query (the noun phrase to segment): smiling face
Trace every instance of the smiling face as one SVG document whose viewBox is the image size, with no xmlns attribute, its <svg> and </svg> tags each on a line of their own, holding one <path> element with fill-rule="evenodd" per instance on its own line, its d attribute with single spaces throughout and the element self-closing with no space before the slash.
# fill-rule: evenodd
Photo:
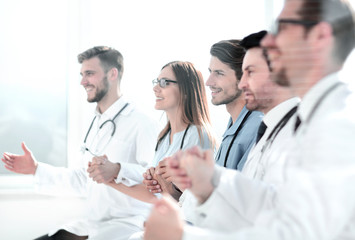
<svg viewBox="0 0 355 240">
<path fill-rule="evenodd" d="M 87 102 L 95 102 L 99 103 L 107 94 L 109 90 L 109 83 L 107 78 L 107 74 L 105 74 L 104 70 L 100 64 L 100 60 L 96 57 L 94 57 L 87 60 L 83 61 L 80 74 L 82 75 L 81 85 L 84 87 L 87 93 Z"/>
<path fill-rule="evenodd" d="M 276 104 L 273 104 L 275 97 L 275 89 L 277 86 L 270 78 L 270 73 L 265 59 L 262 52 L 262 48 L 256 47 L 250 49 L 247 51 L 243 61 L 243 75 L 240 82 L 238 86 L 243 91 L 246 102 L 246 107 L 250 110 L 256 110 L 261 111 L 265 113 L 269 111 Z"/>
<path fill-rule="evenodd" d="M 173 111 L 176 112 L 180 107 L 180 93 L 178 84 L 176 83 L 167 82 L 165 88 L 160 87 L 159 83 L 155 86 L 153 88 L 154 94 L 155 92 L 156 100 L 155 109 L 159 110 L 163 110 L 167 112 Z M 169 66 L 167 66 L 161 70 L 161 72 L 158 77 L 159 80 L 163 78 L 169 80 L 177 81 L 177 80 L 173 71 L 172 67 L 168 65 Z"/>
<path fill-rule="evenodd" d="M 237 88 L 238 83 L 238 79 L 237 79 L 235 71 L 226 64 L 222 62 L 216 57 L 212 56 L 210 61 L 209 72 L 210 70 L 210 75 L 207 81 L 206 80 L 206 85 L 210 87 L 212 98 L 212 103 L 215 105 L 228 104 L 238 99 L 242 92 Z"/>
</svg>

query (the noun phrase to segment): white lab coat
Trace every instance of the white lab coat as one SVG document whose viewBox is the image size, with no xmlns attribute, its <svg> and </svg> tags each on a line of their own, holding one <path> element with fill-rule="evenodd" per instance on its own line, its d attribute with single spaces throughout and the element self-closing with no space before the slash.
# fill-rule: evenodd
<svg viewBox="0 0 355 240">
<path fill-rule="evenodd" d="M 246 184 L 238 171 L 223 170 L 218 186 L 208 200 L 196 213 L 204 215 L 209 224 L 218 223 L 220 218 L 229 218 L 229 226 L 215 230 L 187 226 L 184 230 L 184 240 L 189 240 L 203 238 L 204 240 L 217 239 L 229 240 L 234 239 L 242 240 L 247 239 L 318 240 L 334 239 L 338 240 L 355 239 L 355 190 L 354 186 L 355 178 L 355 147 L 354 143 L 355 129 L 355 118 L 354 113 L 355 98 L 344 85 L 334 86 L 338 81 L 337 76 L 333 74 L 319 81 L 304 97 L 298 112 L 302 119 L 302 123 L 293 140 L 280 156 L 286 162 L 280 173 L 284 176 L 284 183 L 278 187 L 277 192 L 268 184 L 256 181 Z M 229 230 L 237 224 L 233 220 L 233 213 L 238 214 L 244 211 L 245 220 L 256 218 L 251 224 L 252 226 L 239 230 Z M 316 111 L 312 111 L 318 101 L 327 90 L 334 88 L 321 102 Z M 272 179 L 266 168 L 265 178 Z M 200 210 L 207 205 L 212 209 Z"/>
<path fill-rule="evenodd" d="M 134 232 L 141 230 L 143 227 L 143 222 L 150 210 L 150 205 L 137 200 L 103 184 L 98 184 L 88 177 L 87 170 L 88 162 L 92 160 L 92 155 L 87 151 L 83 154 L 82 163 L 82 167 L 77 169 L 70 169 L 54 167 L 44 164 L 39 164 L 35 175 L 36 185 L 39 192 L 58 195 L 69 194 L 81 195 L 86 197 L 87 216 L 83 216 L 83 219 L 59 227 L 50 232 L 50 235 L 56 232 L 58 229 L 63 228 L 77 235 L 88 235 L 90 239 L 127 239 Z M 96 119 L 89 134 L 85 145 L 92 151 L 98 150 L 100 155 L 106 154 L 109 160 L 113 162 L 119 162 L 121 165 L 121 169 L 116 181 L 129 186 L 139 183 L 143 180 L 142 174 L 151 163 L 154 153 L 154 146 L 156 142 L 158 132 L 157 123 L 135 109 L 133 105 L 129 104 L 119 115 L 116 119 L 116 132 L 109 142 L 112 131 L 113 124 L 107 124 L 98 132 L 99 126 L 108 119 L 112 119 L 121 108 L 125 105 L 126 101 L 122 97 L 117 101 L 105 113 L 100 114 L 96 111 Z"/>
</svg>

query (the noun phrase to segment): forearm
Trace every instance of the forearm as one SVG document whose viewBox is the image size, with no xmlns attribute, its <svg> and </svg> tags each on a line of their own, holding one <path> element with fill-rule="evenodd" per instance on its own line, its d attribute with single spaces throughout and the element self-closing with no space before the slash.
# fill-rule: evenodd
<svg viewBox="0 0 355 240">
<path fill-rule="evenodd" d="M 129 187 L 121 183 L 110 182 L 107 185 L 129 196 L 144 202 L 150 203 L 154 203 L 155 202 L 157 198 L 153 193 L 149 192 L 143 184 L 139 184 L 132 186 Z"/>
<path fill-rule="evenodd" d="M 35 188 L 39 193 L 53 195 L 61 195 L 59 196 L 67 195 L 83 196 L 86 192 L 87 176 L 84 169 L 71 169 L 60 167 L 56 167 L 43 163 L 39 163 L 35 176 L 34 175 Z"/>
</svg>

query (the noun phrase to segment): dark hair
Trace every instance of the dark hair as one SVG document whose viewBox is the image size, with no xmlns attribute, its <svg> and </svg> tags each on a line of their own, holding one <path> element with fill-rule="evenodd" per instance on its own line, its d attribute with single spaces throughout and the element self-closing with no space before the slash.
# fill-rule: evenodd
<svg viewBox="0 0 355 240">
<path fill-rule="evenodd" d="M 202 130 L 205 130 L 214 147 L 215 141 L 211 129 L 211 124 L 206 93 L 204 82 L 202 75 L 200 71 L 196 70 L 193 64 L 189 62 L 177 61 L 173 61 L 163 66 L 162 70 L 163 69 L 169 66 L 171 67 L 173 71 L 177 81 L 180 93 L 180 104 L 182 112 L 182 119 L 184 123 L 188 124 L 192 124 L 196 126 L 201 140 L 203 141 L 202 134 Z M 170 122 L 168 122 L 164 129 L 160 132 L 158 139 L 158 144 L 165 136 L 169 132 L 170 128 Z"/>
<path fill-rule="evenodd" d="M 247 50 L 248 50 L 255 47 L 261 47 L 260 44 L 261 41 L 267 33 L 267 31 L 263 30 L 256 33 L 251 34 L 243 38 L 239 44 Z M 269 70 L 271 73 L 272 69 L 271 64 L 266 49 L 263 49 L 262 53 L 265 60 L 267 64 Z"/>
<path fill-rule="evenodd" d="M 91 48 L 78 55 L 78 61 L 80 64 L 84 61 L 90 59 L 94 57 L 98 57 L 100 61 L 100 63 L 106 73 L 113 68 L 116 68 L 118 71 L 118 80 L 120 81 L 122 77 L 124 69 L 123 60 L 123 58 L 122 54 L 118 51 L 110 47 L 104 46 L 97 46 L 92 48 Z"/>
<path fill-rule="evenodd" d="M 245 37 L 240 41 L 240 45 L 246 49 L 247 50 L 251 49 L 249 48 L 260 47 L 260 43 L 263 38 L 267 33 L 268 32 L 264 30 L 256 33 L 253 33 Z"/>
<path fill-rule="evenodd" d="M 223 40 L 217 43 L 213 44 L 210 50 L 210 54 L 229 66 L 229 67 L 235 71 L 237 79 L 240 80 L 242 76 L 242 67 L 243 59 L 245 55 L 245 50 L 244 48 L 240 46 L 240 40 L 236 40 L 232 39 L 234 40 Z"/>
<path fill-rule="evenodd" d="M 354 13 L 352 8 L 347 0 L 302 0 L 302 5 L 298 12 L 303 20 L 308 20 L 318 22 L 324 21 L 329 23 L 332 27 L 333 33 L 335 40 L 335 45 L 333 51 L 334 55 L 339 63 L 342 64 L 346 59 L 355 46 L 355 30 Z"/>
</svg>

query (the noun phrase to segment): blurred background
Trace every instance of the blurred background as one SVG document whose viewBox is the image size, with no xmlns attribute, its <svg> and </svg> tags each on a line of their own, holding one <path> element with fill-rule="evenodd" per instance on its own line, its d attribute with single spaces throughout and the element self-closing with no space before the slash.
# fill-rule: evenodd
<svg viewBox="0 0 355 240">
<path fill-rule="evenodd" d="M 107 45 L 115 48 L 123 54 L 125 61 L 125 70 L 121 86 L 124 96 L 132 100 L 136 106 L 162 123 L 166 120 L 164 114 L 154 109 L 155 98 L 152 89 L 151 80 L 158 75 L 162 66 L 171 61 L 178 60 L 190 61 L 200 70 L 206 80 L 209 74 L 208 69 L 210 57 L 209 50 L 212 44 L 221 40 L 240 38 L 257 31 L 268 28 L 282 6 L 282 0 L 252 0 L 246 1 L 224 0 L 149 0 L 60 0 L 0 0 L 0 21 L 1 25 L 0 56 L 0 153 L 7 152 L 22 154 L 20 143 L 24 140 L 38 160 L 58 166 L 72 166 L 79 157 L 79 150 L 88 125 L 91 122 L 95 104 L 87 104 L 85 90 L 80 85 L 80 66 L 77 62 L 77 55 L 89 48 L 99 45 Z M 32 177 L 12 174 L 0 164 L 0 239 L 32 239 L 47 232 L 53 226 L 69 221 L 82 213 L 82 199 L 69 197 L 51 197 L 34 194 Z M 210 104 L 212 122 L 217 136 L 221 137 L 226 127 L 229 116 L 224 106 L 217 107 Z M 354 76 L 351 66 L 355 65 L 354 52 L 349 59 L 342 73 L 346 81 Z M 207 89 L 208 98 L 211 92 Z M 355 0 L 351 0 L 353 7 Z"/>
</svg>

